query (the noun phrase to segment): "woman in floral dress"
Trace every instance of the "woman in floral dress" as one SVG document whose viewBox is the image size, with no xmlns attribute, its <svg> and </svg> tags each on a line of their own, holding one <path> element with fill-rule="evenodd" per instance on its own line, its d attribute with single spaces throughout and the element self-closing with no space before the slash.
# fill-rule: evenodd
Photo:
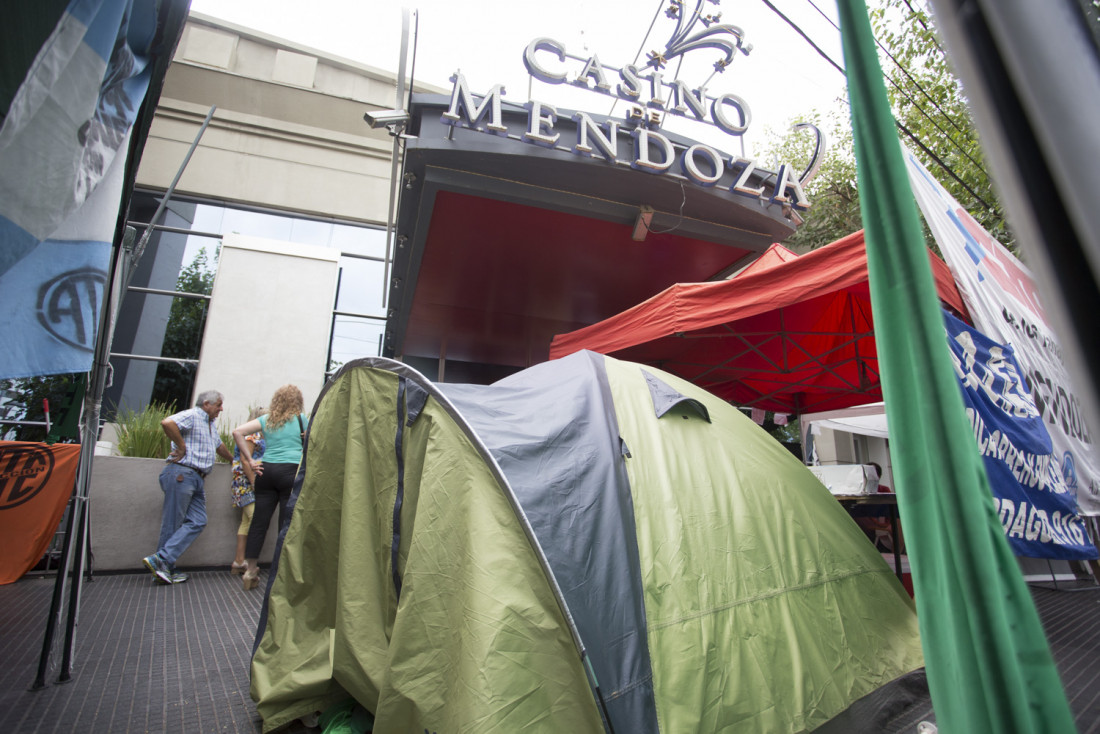
<svg viewBox="0 0 1100 734">
<path fill-rule="evenodd" d="M 253 515 L 255 498 L 253 488 L 255 476 L 248 462 L 242 462 L 239 447 L 235 447 L 233 452 L 231 489 L 234 506 L 241 509 L 241 521 L 238 529 L 235 558 L 231 565 L 231 574 L 242 574 L 247 568 L 245 557 L 245 546 Z M 247 436 L 245 439 L 249 444 L 253 458 L 258 461 L 262 458 L 265 447 L 265 442 L 261 431 Z M 252 420 L 264 414 L 264 408 L 258 407 L 251 409 L 249 419 Z"/>
</svg>

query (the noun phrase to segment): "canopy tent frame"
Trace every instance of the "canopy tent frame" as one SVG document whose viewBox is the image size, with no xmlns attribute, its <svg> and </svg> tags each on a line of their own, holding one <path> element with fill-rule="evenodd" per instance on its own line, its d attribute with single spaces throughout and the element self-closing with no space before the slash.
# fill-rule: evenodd
<svg viewBox="0 0 1100 734">
<path fill-rule="evenodd" d="M 862 231 L 800 256 L 776 244 L 752 264 L 728 280 L 677 284 L 629 309 L 583 329 L 554 337 L 549 354 L 554 359 L 583 348 L 663 368 L 737 405 L 797 415 L 881 400 L 881 380 L 873 324 Z M 945 264 L 929 251 L 941 303 L 967 319 L 966 307 Z"/>
<path fill-rule="evenodd" d="M 855 333 L 847 332 L 737 332 L 725 325 L 730 334 L 717 334 L 681 335 L 686 339 L 722 339 L 731 337 L 743 343 L 746 349 L 716 364 L 708 364 L 674 360 L 660 360 L 655 365 L 675 372 L 675 366 L 690 366 L 702 368 L 695 378 L 695 383 L 709 390 L 721 382 L 707 382 L 706 375 L 721 369 L 727 369 L 731 374 L 750 373 L 757 375 L 789 375 L 815 363 L 822 371 L 851 387 L 851 392 L 862 394 L 867 388 L 870 381 L 865 376 L 866 370 L 871 369 L 869 362 L 856 357 L 861 379 L 859 384 L 854 384 L 822 359 L 850 345 L 858 351 L 858 340 L 875 336 L 873 330 Z M 783 343 L 790 336 L 824 336 L 848 338 L 831 349 L 815 355 L 796 342 L 790 344 L 807 357 L 807 361 L 800 364 L 797 369 L 789 367 L 787 350 L 783 350 L 783 365 L 778 364 L 759 348 L 766 343 L 776 339 Z M 754 353 L 775 369 L 770 372 L 763 372 L 759 369 L 737 368 L 732 362 L 750 353 Z M 808 381 L 797 381 L 790 383 L 784 383 L 784 387 L 768 393 L 761 393 L 759 398 L 741 402 L 743 407 L 752 407 L 758 402 L 767 400 L 783 392 L 791 386 L 810 386 Z M 761 343 L 752 343 L 750 337 L 765 337 Z M 849 391 L 835 389 L 836 393 L 845 393 Z"/>
</svg>

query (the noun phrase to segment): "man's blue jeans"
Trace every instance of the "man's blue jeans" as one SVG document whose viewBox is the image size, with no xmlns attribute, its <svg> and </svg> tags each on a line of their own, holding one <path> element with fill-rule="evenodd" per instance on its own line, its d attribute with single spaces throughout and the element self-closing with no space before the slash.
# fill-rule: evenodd
<svg viewBox="0 0 1100 734">
<path fill-rule="evenodd" d="M 169 567 L 174 567 L 176 561 L 198 536 L 207 524 L 203 478 L 194 470 L 169 462 L 161 472 L 159 479 L 164 498 L 162 513 L 162 523 L 157 554 Z"/>
</svg>

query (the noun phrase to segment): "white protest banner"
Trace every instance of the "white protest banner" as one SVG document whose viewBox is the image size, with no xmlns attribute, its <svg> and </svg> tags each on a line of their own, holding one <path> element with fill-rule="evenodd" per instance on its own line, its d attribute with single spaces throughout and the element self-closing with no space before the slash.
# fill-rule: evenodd
<svg viewBox="0 0 1100 734">
<path fill-rule="evenodd" d="M 950 268 L 976 327 L 987 336 L 1014 349 L 1035 403 L 1051 436 L 1067 491 L 1075 492 L 1080 513 L 1092 516 L 1100 515 L 1100 460 L 1094 439 L 1085 423 L 1080 403 L 1071 384 L 1056 336 L 1046 320 L 1039 295 L 1030 272 L 1015 256 L 977 223 L 953 197 L 934 179 L 910 151 L 905 153 L 911 188 L 947 264 Z"/>
</svg>

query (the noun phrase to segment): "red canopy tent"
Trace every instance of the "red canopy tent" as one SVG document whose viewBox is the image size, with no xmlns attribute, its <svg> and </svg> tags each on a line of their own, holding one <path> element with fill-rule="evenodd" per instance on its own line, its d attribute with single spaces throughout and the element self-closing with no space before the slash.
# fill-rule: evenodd
<svg viewBox="0 0 1100 734">
<path fill-rule="evenodd" d="M 838 409 L 882 400 L 863 235 L 862 230 L 801 257 L 775 244 L 750 266 L 729 280 L 674 285 L 640 304 L 594 325 L 554 337 L 549 351 L 552 359 L 586 349 L 657 367 L 676 374 L 737 405 L 795 414 Z M 929 251 L 941 303 L 969 322 L 968 314 L 948 267 Z"/>
</svg>

